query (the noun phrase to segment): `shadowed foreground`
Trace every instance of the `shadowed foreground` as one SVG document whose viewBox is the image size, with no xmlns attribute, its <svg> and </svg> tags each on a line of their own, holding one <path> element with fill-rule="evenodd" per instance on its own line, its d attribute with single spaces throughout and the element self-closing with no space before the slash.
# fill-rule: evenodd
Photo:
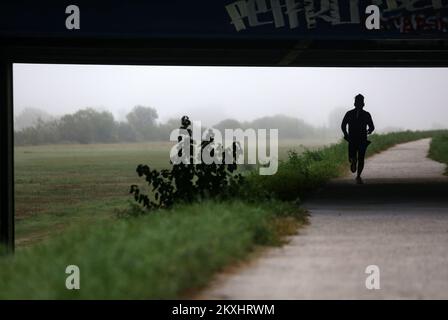
<svg viewBox="0 0 448 320">
<path fill-rule="evenodd" d="M 420 299 L 448 299 L 448 199 L 448 177 L 443 176 L 445 166 L 427 158 L 430 138 L 396 146 L 367 160 L 363 185 L 356 185 L 351 175 L 331 182 L 305 205 L 311 212 L 311 225 L 292 238 L 289 244 L 281 248 L 270 249 L 259 259 L 233 274 L 218 276 L 211 286 L 201 294 L 200 298 L 219 299 Z M 368 265 L 377 265 L 380 269 L 380 290 L 368 290 L 365 286 L 366 275 L 365 270 Z"/>
</svg>

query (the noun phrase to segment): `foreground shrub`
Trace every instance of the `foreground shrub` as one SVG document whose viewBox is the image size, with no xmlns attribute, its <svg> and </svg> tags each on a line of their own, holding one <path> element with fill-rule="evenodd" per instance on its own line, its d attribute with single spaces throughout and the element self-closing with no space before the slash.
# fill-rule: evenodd
<svg viewBox="0 0 448 320">
<path fill-rule="evenodd" d="M 242 183 L 243 178 L 241 174 L 236 174 L 237 166 L 236 161 L 239 151 L 237 142 L 233 142 L 232 147 L 223 150 L 219 158 L 221 162 L 209 164 L 206 164 L 200 154 L 199 164 L 194 164 L 193 148 L 194 144 L 201 145 L 201 150 L 209 152 L 211 158 L 215 157 L 215 150 L 222 150 L 222 146 L 215 144 L 213 135 L 209 133 L 207 141 L 198 142 L 192 138 L 191 123 L 188 117 L 184 116 L 181 120 L 181 125 L 180 129 L 188 133 L 179 135 L 178 142 L 186 142 L 189 149 L 189 154 L 183 154 L 185 151 L 178 144 L 178 157 L 187 156 L 188 164 L 183 163 L 173 164 L 171 170 L 166 169 L 159 171 L 153 170 L 147 165 L 139 164 L 136 170 L 140 178 L 144 177 L 150 188 L 150 192 L 147 194 L 142 193 L 138 185 L 131 185 L 130 191 L 136 201 L 144 207 L 150 209 L 168 208 L 172 206 L 176 203 L 184 202 L 192 202 L 199 199 L 210 198 L 225 198 L 236 196 L 238 190 L 238 186 Z M 224 164 L 226 155 L 230 155 L 232 160 L 230 164 Z"/>
</svg>

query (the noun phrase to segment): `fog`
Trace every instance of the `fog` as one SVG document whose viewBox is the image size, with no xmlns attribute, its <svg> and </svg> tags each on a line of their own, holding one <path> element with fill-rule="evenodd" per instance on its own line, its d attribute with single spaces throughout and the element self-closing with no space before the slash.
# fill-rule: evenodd
<svg viewBox="0 0 448 320">
<path fill-rule="evenodd" d="M 353 97 L 360 92 L 365 96 L 366 110 L 370 112 L 378 129 L 390 128 L 419 129 L 447 128 L 448 120 L 447 95 L 448 69 L 357 68 L 227 67 L 176 67 L 154 66 L 111 66 L 14 64 L 14 105 L 16 114 L 27 107 L 39 108 L 53 115 L 61 115 L 89 107 L 111 111 L 117 120 L 125 119 L 126 114 L 136 105 L 150 106 L 157 110 L 160 122 L 187 114 L 194 120 L 200 120 L 209 126 L 227 118 L 249 121 L 259 117 L 280 114 L 300 118 L 315 126 L 335 126 L 329 120 L 330 112 L 338 108 L 349 110 L 353 105 Z"/>
</svg>

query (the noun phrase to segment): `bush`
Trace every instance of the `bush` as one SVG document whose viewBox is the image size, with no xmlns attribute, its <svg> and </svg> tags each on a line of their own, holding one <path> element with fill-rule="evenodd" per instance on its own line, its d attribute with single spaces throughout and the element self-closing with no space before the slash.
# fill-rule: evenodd
<svg viewBox="0 0 448 320">
<path fill-rule="evenodd" d="M 223 150 L 219 163 L 206 164 L 201 154 L 200 164 L 193 164 L 193 145 L 200 143 L 192 138 L 191 123 L 188 117 L 184 116 L 181 120 L 181 132 L 187 132 L 187 134 L 181 134 L 178 138 L 179 143 L 185 141 L 190 150 L 189 155 L 189 164 L 182 163 L 174 164 L 171 161 L 172 166 L 171 170 L 166 169 L 159 171 L 153 170 L 147 165 L 139 164 L 136 170 L 139 177 L 144 177 L 150 188 L 151 195 L 142 193 L 138 185 L 131 185 L 130 192 L 134 197 L 134 199 L 144 207 L 148 209 L 168 208 L 179 202 L 192 202 L 199 199 L 235 196 L 239 186 L 242 182 L 243 178 L 241 174 L 236 174 L 237 165 L 236 161 L 238 154 L 237 142 L 233 143 L 232 148 Z M 216 150 L 222 150 L 222 146 L 214 143 L 213 135 L 209 134 L 208 140 L 201 142 L 201 150 L 207 150 L 213 159 Z M 188 156 L 182 148 L 178 144 L 178 154 L 179 158 Z M 225 156 L 230 153 L 233 160 L 231 164 L 224 164 Z"/>
</svg>

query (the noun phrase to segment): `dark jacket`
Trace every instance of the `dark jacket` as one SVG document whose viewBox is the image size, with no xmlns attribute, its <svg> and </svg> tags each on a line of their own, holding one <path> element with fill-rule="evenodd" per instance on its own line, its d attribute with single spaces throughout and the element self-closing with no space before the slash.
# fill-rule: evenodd
<svg viewBox="0 0 448 320">
<path fill-rule="evenodd" d="M 344 136 L 348 138 L 350 142 L 363 142 L 367 140 L 367 135 L 373 132 L 375 128 L 370 113 L 362 109 L 356 109 L 356 108 L 347 112 L 344 117 L 341 126 Z M 348 133 L 347 130 L 347 124 L 348 126 Z"/>
</svg>

